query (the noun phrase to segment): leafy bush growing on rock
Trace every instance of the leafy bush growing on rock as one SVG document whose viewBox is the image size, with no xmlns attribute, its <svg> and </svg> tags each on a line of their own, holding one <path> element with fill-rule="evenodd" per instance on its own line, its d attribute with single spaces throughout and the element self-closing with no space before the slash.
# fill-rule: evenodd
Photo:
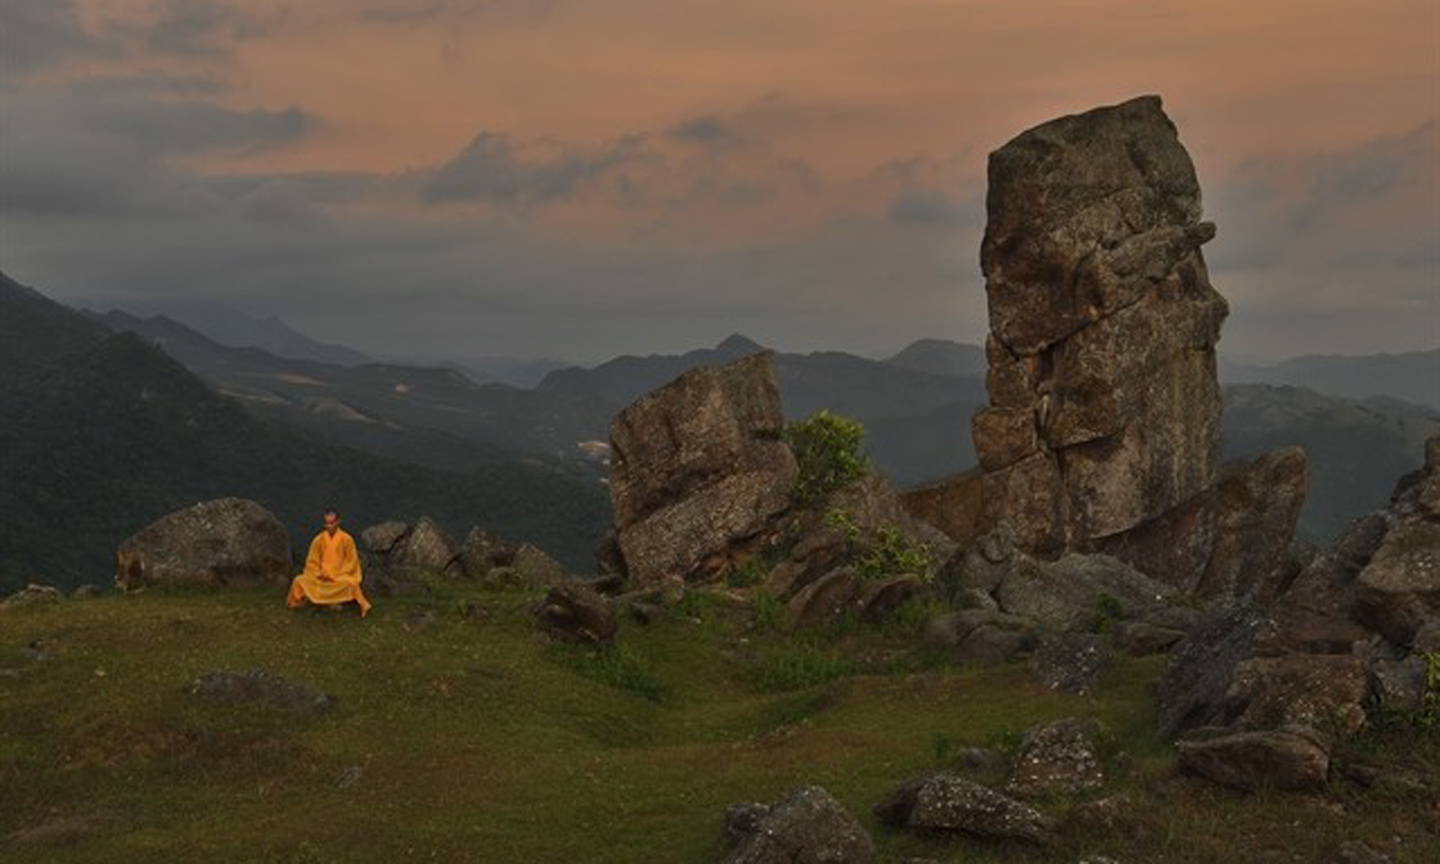
<svg viewBox="0 0 1440 864">
<path fill-rule="evenodd" d="M 916 576 L 927 582 L 932 581 L 935 575 L 930 555 L 924 547 L 910 540 L 904 533 L 894 526 L 881 526 L 872 537 L 866 538 L 848 513 L 838 508 L 833 508 L 826 513 L 826 522 L 846 535 L 849 545 L 847 562 L 860 578 L 875 579 L 904 574 Z"/>
<path fill-rule="evenodd" d="M 806 419 L 791 423 L 785 428 L 784 439 L 796 457 L 798 472 L 792 496 L 797 504 L 804 506 L 862 476 L 869 467 L 869 460 L 860 447 L 865 433 L 863 426 L 856 421 L 822 410 Z"/>
</svg>

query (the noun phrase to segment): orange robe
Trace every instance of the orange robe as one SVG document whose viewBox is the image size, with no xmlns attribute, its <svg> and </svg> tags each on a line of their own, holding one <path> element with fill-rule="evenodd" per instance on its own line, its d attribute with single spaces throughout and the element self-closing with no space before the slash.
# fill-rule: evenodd
<svg viewBox="0 0 1440 864">
<path fill-rule="evenodd" d="M 314 605 L 340 604 L 353 601 L 359 605 L 363 617 L 372 608 L 360 586 L 362 579 L 360 562 L 353 538 L 345 531 L 337 529 L 333 535 L 323 530 L 312 541 L 307 557 L 304 572 L 294 577 L 287 601 L 289 608 L 298 608 L 307 600 Z"/>
</svg>

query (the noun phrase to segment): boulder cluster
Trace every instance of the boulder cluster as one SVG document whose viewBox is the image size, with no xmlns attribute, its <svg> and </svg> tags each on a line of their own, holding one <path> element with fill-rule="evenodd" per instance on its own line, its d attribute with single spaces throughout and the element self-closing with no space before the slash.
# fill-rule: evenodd
<svg viewBox="0 0 1440 864">
<path fill-rule="evenodd" d="M 1050 844 L 1065 822 L 1093 820 L 1098 812 L 1119 807 L 1116 798 L 1106 798 L 1065 808 L 1063 817 L 1054 805 L 1067 796 L 1101 791 L 1105 778 L 1100 741 L 1103 730 L 1096 722 L 1066 718 L 1029 729 L 1011 757 L 991 749 L 960 754 L 953 767 L 922 774 L 902 783 L 870 808 L 877 822 L 893 829 L 931 837 L 1039 845 Z M 724 815 L 723 835 L 733 845 L 723 864 L 791 864 L 797 862 L 864 864 L 877 860 L 874 843 L 860 822 L 825 789 L 812 786 L 795 790 L 773 804 L 741 803 L 731 805 Z"/>
</svg>

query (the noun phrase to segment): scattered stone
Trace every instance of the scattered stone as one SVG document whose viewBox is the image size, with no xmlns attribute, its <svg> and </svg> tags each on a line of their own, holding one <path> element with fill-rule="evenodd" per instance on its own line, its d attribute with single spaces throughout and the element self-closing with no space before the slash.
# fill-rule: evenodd
<svg viewBox="0 0 1440 864">
<path fill-rule="evenodd" d="M 764 820 L 771 812 L 770 806 L 756 802 L 734 803 L 727 807 L 724 818 L 723 833 L 729 844 L 736 844 L 759 831 Z"/>
<path fill-rule="evenodd" d="M 1440 620 L 1440 524 L 1421 517 L 1412 517 L 1401 521 L 1388 531 L 1383 542 L 1357 579 L 1355 617 L 1397 645 L 1410 645 L 1421 629 Z M 1440 487 L 1440 475 L 1432 481 Z"/>
<path fill-rule="evenodd" d="M 957 661 L 990 664 L 1000 663 L 1030 652 L 1039 644 L 1039 637 L 1033 623 L 1028 619 L 987 609 L 969 609 L 937 616 L 926 622 L 923 637 L 927 644 L 954 649 L 954 656 Z"/>
<path fill-rule="evenodd" d="M 1109 646 L 1102 636 L 1081 632 L 1071 632 L 1043 637 L 1031 660 L 1031 668 L 1039 681 L 1049 689 L 1081 695 L 1087 694 L 1092 691 L 1104 669 L 1108 667 L 1111 657 Z"/>
<path fill-rule="evenodd" d="M 380 555 L 389 554 L 396 545 L 409 531 L 408 524 L 398 521 L 388 521 L 379 524 L 367 527 L 360 532 L 361 548 L 368 552 Z"/>
<path fill-rule="evenodd" d="M 1135 827 L 1131 818 L 1132 805 L 1130 799 L 1122 794 L 1074 805 L 1067 811 L 1066 822 L 1089 833 L 1108 835 L 1127 833 Z"/>
<path fill-rule="evenodd" d="M 1193 727 L 1228 724 L 1238 712 L 1227 700 L 1232 674 L 1239 663 L 1250 657 L 1255 635 L 1265 616 L 1250 607 L 1233 607 L 1214 612 L 1172 649 L 1168 665 L 1156 688 L 1157 709 L 1161 733 L 1168 737 Z"/>
<path fill-rule="evenodd" d="M 205 673 L 195 682 L 194 692 L 205 697 L 225 702 L 261 703 L 288 710 L 311 712 L 323 712 L 333 707 L 333 699 L 316 688 L 290 682 L 262 668 L 253 668 L 245 671 L 217 670 Z"/>
<path fill-rule="evenodd" d="M 364 771 L 364 766 L 358 765 L 353 765 L 342 769 L 337 773 L 334 779 L 334 788 L 341 790 L 347 789 L 355 785 L 362 778 Z"/>
<path fill-rule="evenodd" d="M 117 549 L 116 585 L 122 590 L 135 590 L 149 585 L 218 587 L 242 585 L 283 584 L 294 575 L 288 533 L 274 515 L 253 501 L 237 498 L 226 498 L 203 502 L 162 517 L 122 542 Z"/>
<path fill-rule="evenodd" d="M 1232 724 L 1239 728 L 1261 729 L 1293 724 L 1335 727 L 1348 734 L 1358 731 L 1366 719 L 1363 706 L 1369 687 L 1365 666 L 1360 658 L 1349 655 L 1322 655 L 1296 653 L 1273 657 L 1254 657 L 1236 664 L 1224 700 Z"/>
<path fill-rule="evenodd" d="M 1328 778 L 1330 741 L 1312 727 L 1294 725 L 1272 730 L 1236 733 L 1206 728 L 1196 730 L 1177 745 L 1181 768 L 1221 785 L 1244 790 L 1252 790 L 1265 786 L 1286 790 L 1311 790 L 1323 788 Z"/>
<path fill-rule="evenodd" d="M 788 508 L 797 469 L 793 454 L 781 439 L 784 424 L 772 353 L 764 352 L 720 366 L 695 369 L 631 404 L 618 415 L 611 428 L 611 491 L 617 540 L 626 571 L 635 584 L 645 585 L 670 574 L 701 582 L 725 572 L 732 549 L 770 529 Z"/>
<path fill-rule="evenodd" d="M 570 578 L 561 564 L 546 552 L 528 543 L 522 545 L 515 551 L 510 565 L 528 587 L 539 588 L 546 587 L 563 582 Z"/>
<path fill-rule="evenodd" d="M 859 577 L 850 569 L 837 569 L 804 587 L 787 603 L 790 614 L 798 627 L 810 627 L 836 621 L 851 610 L 851 601 L 861 583 Z"/>
<path fill-rule="evenodd" d="M 957 770 L 972 774 L 989 774 L 1003 771 L 1008 768 L 1008 762 L 1004 754 L 994 748 L 972 747 L 966 747 L 957 751 L 952 761 L 953 767 Z"/>
<path fill-rule="evenodd" d="M 51 653 L 47 650 L 44 641 L 36 639 L 29 642 L 23 652 L 27 659 L 34 661 L 42 661 L 50 659 Z"/>
<path fill-rule="evenodd" d="M 24 588 L 1 601 L 0 608 L 14 608 L 56 601 L 64 598 L 64 594 L 59 589 L 46 585 L 31 583 Z"/>
<path fill-rule="evenodd" d="M 725 830 L 727 835 L 744 834 L 738 845 L 724 860 L 725 864 L 869 864 L 875 860 L 876 853 L 873 841 L 860 823 L 822 787 L 812 786 L 796 790 L 772 806 L 744 805 L 728 809 Z M 754 829 L 746 833 L 743 829 L 751 825 Z"/>
<path fill-rule="evenodd" d="M 1104 784 L 1104 772 L 1096 752 L 1095 740 L 1100 730 L 1098 722 L 1066 718 L 1028 731 L 1021 744 L 1006 788 L 1009 793 L 1025 796 L 1060 793 L 1069 794 L 1093 791 Z"/>
<path fill-rule="evenodd" d="M 1418 630 L 1412 645 L 1412 649 L 1416 654 L 1435 653 L 1440 653 L 1440 619 L 1427 624 Z"/>
<path fill-rule="evenodd" d="M 457 557 L 454 547 L 440 526 L 427 516 L 422 516 L 397 546 L 392 548 L 387 557 L 387 565 L 394 570 L 426 571 L 434 573 L 443 573 Z"/>
<path fill-rule="evenodd" d="M 74 589 L 69 596 L 73 599 L 83 599 L 101 596 L 104 592 L 102 588 L 93 584 L 84 584 Z"/>
<path fill-rule="evenodd" d="M 611 642 L 618 626 L 608 599 L 575 583 L 553 586 L 535 612 L 538 624 L 553 635 L 576 641 L 597 644 Z"/>
<path fill-rule="evenodd" d="M 1412 655 L 1400 660 L 1377 660 L 1371 666 L 1372 689 L 1377 703 L 1382 709 L 1398 712 L 1413 712 L 1421 710 L 1426 690 L 1427 664 L 1424 656 Z"/>
<path fill-rule="evenodd" d="M 993 839 L 1012 839 L 1042 844 L 1050 837 L 1051 827 L 1045 818 L 1034 808 L 957 775 L 948 773 L 939 773 L 909 781 L 873 807 L 874 816 L 882 823 L 927 831 L 964 835 Z"/>
</svg>

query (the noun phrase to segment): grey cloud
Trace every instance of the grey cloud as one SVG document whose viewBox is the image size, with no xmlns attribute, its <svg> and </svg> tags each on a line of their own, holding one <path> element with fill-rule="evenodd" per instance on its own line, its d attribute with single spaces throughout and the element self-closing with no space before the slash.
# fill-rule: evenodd
<svg viewBox="0 0 1440 864">
<path fill-rule="evenodd" d="M 223 54 L 229 41 L 263 36 L 282 24 L 288 12 L 261 15 L 230 4 L 192 0 L 168 0 L 159 6 L 154 18 L 129 34 L 137 38 L 145 50 L 165 54 L 199 56 Z"/>
<path fill-rule="evenodd" d="M 98 216 L 152 212 L 178 215 L 224 204 L 200 179 L 165 167 L 167 157 L 210 152 L 253 152 L 292 141 L 304 134 L 310 118 L 298 109 L 236 111 L 194 98 L 172 98 L 175 92 L 194 92 L 192 83 L 151 76 L 125 79 L 97 79 L 30 90 L 5 102 L 4 112 L 6 127 L 5 162 L 0 174 L 0 210 L 41 214 L 70 213 Z"/>
<path fill-rule="evenodd" d="M 360 10 L 360 17 L 364 20 L 384 25 L 406 26 L 427 24 L 448 19 L 476 17 L 480 15 L 525 18 L 542 17 L 550 12 L 561 0 L 432 0 L 422 3 L 403 0 L 370 3 Z"/>
<path fill-rule="evenodd" d="M 8 87 L 17 79 L 51 64 L 76 57 L 113 55 L 118 49 L 85 29 L 73 0 L 7 0 L 0 3 L 0 33 L 5 34 L 0 44 L 0 87 Z"/>
<path fill-rule="evenodd" d="M 643 136 L 627 136 L 593 151 L 564 146 L 533 156 L 524 152 L 504 133 L 482 132 L 457 156 L 430 172 L 422 184 L 420 194 L 425 202 L 436 204 L 464 201 L 509 202 L 524 203 L 569 198 L 586 184 L 617 168 L 645 158 Z"/>
<path fill-rule="evenodd" d="M 673 139 L 711 144 L 736 142 L 738 139 L 722 119 L 714 115 L 705 115 L 688 120 L 671 127 L 666 134 Z"/>
</svg>

